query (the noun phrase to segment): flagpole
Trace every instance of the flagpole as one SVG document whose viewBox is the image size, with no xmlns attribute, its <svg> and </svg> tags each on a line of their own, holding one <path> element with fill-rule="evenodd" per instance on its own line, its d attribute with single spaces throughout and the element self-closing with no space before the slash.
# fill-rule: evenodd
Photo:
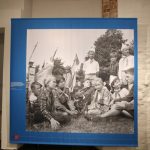
<svg viewBox="0 0 150 150">
<path fill-rule="evenodd" d="M 71 68 L 73 67 L 77 58 L 77 54 L 76 53 L 75 58 L 74 60 Z"/>
<path fill-rule="evenodd" d="M 58 49 L 56 49 L 52 57 L 52 59 L 53 61 L 56 54 Z"/>
<path fill-rule="evenodd" d="M 31 106 L 29 98 L 30 90 L 30 84 L 29 77 L 30 75 L 29 66 L 30 68 L 29 64 L 32 57 L 38 44 L 38 40 L 37 43 L 36 43 L 32 52 L 29 58 L 28 65 L 28 81 L 27 94 L 27 99 L 28 109 L 29 113 L 28 111 L 29 115 L 29 121 L 28 119 L 29 123 L 28 121 L 29 125 L 30 129 L 32 125 L 31 119 L 32 121 L 31 116 L 31 111 L 30 113 Z"/>
<path fill-rule="evenodd" d="M 36 43 L 32 52 L 29 58 L 29 63 L 31 59 L 33 55 L 33 53 L 34 53 L 36 48 L 38 44 L 38 40 L 37 43 Z"/>
<path fill-rule="evenodd" d="M 71 73 L 73 73 L 72 76 L 72 82 L 71 80 L 72 86 L 70 87 L 71 89 L 71 91 L 73 91 L 76 81 L 76 70 L 77 72 L 76 68 L 74 68 L 75 69 L 74 72 Z M 72 68 L 71 71 L 74 71 L 73 70 L 73 67 L 78 67 L 76 66 L 79 64 L 79 60 L 76 52 L 75 58 L 73 64 L 71 68 Z"/>
</svg>

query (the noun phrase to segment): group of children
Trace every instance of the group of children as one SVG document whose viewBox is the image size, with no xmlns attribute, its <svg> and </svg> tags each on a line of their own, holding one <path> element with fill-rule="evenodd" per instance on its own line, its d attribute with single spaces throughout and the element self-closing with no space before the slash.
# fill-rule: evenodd
<svg viewBox="0 0 150 150">
<path fill-rule="evenodd" d="M 130 68 L 125 71 L 126 75 L 126 79 L 128 83 L 128 88 L 124 88 L 122 83 L 120 79 L 116 77 L 111 84 L 111 90 L 107 88 L 101 78 L 96 77 L 95 79 L 90 79 L 86 78 L 83 83 L 83 86 L 78 87 L 74 87 L 74 91 L 70 91 L 69 88 L 65 87 L 65 81 L 64 77 L 58 80 L 54 76 L 50 77 L 45 80 L 45 84 L 43 87 L 38 81 L 31 83 L 31 90 L 35 97 L 36 97 L 34 101 L 30 102 L 30 111 L 33 115 L 32 120 L 33 125 L 35 124 L 47 122 L 50 128 L 53 130 L 59 129 L 61 125 L 66 123 L 70 121 L 72 117 L 76 117 L 79 115 L 83 115 L 86 119 L 91 120 L 98 119 L 98 120 L 104 117 L 114 116 L 123 113 L 133 118 L 134 104 L 133 92 L 134 72 L 134 68 Z"/>
</svg>

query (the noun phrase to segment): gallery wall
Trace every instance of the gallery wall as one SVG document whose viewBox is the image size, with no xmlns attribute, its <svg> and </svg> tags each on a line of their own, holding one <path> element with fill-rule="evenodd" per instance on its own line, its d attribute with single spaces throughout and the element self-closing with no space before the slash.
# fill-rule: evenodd
<svg viewBox="0 0 150 150">
<path fill-rule="evenodd" d="M 0 0 L 0 27 L 4 27 L 5 29 L 4 57 L 3 84 L 3 101 L 2 132 L 2 149 L 12 149 L 17 148 L 9 144 L 9 86 L 10 62 L 8 58 L 10 58 L 10 19 L 14 17 L 15 18 L 30 17 L 87 17 L 102 17 L 102 6 L 101 0 L 32 0 Z M 138 30 L 139 52 L 139 111 L 139 148 L 136 149 L 144 150 L 148 149 L 150 145 L 150 116 L 149 118 L 150 110 L 150 98 L 149 100 L 150 94 L 150 88 L 149 86 L 150 76 L 148 72 L 150 69 L 150 53 L 150 17 L 149 13 L 150 7 L 150 0 L 118 0 L 118 17 L 134 17 L 138 18 Z M 126 149 L 124 150 L 132 149 L 136 148 L 110 148 L 104 147 L 105 150 L 109 149 L 113 150 L 114 149 Z"/>
<path fill-rule="evenodd" d="M 32 0 L 0 0 L 0 27 L 6 28 L 5 29 L 4 55 L 3 70 L 3 83 L 2 114 L 2 125 L 1 144 L 1 148 L 4 149 L 16 149 L 18 145 L 11 145 L 9 142 L 9 99 L 10 95 L 9 91 L 10 83 L 9 84 L 10 78 L 10 46 L 11 24 L 11 18 L 15 18 L 44 17 L 101 17 L 101 0 L 62 0 Z"/>
<path fill-rule="evenodd" d="M 138 69 L 138 81 L 139 85 L 138 89 L 138 99 L 139 119 L 138 123 L 139 129 L 139 149 L 145 150 L 150 148 L 150 99 L 150 72 L 150 14 L 150 1 L 148 0 L 142 0 L 144 1 L 138 0 L 125 0 L 127 1 L 122 0 L 118 0 L 118 17 L 131 17 L 138 18 L 138 64 L 139 62 Z"/>
<path fill-rule="evenodd" d="M 10 80 L 10 48 L 11 24 L 11 18 L 18 18 L 25 17 L 25 14 L 28 14 L 28 10 L 29 12 L 27 5 L 25 8 L 25 4 L 24 0 L 0 0 L 0 27 L 4 28 L 5 32 L 4 39 L 4 53 L 3 60 L 4 58 L 3 65 L 3 81 L 2 86 L 3 84 L 2 99 L 2 119 L 1 138 L 1 148 L 4 149 L 16 149 L 17 146 L 15 145 L 11 145 L 9 142 L 9 102 L 10 92 L 9 94 Z"/>
<path fill-rule="evenodd" d="M 53 18 L 58 17 L 56 18 L 64 17 L 68 17 L 66 18 L 73 17 L 101 17 L 102 15 L 102 5 L 101 0 L 43 0 L 45 1 L 39 0 L 33 0 L 32 9 L 32 17 L 35 18 L 42 18 L 51 17 Z"/>
</svg>

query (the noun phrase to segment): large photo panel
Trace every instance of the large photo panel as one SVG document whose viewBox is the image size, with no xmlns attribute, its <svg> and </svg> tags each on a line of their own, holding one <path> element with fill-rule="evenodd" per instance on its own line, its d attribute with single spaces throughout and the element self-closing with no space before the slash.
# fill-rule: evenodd
<svg viewBox="0 0 150 150">
<path fill-rule="evenodd" d="M 11 128 L 10 141 L 13 143 L 30 143 L 74 145 L 113 145 L 118 146 L 122 145 L 135 146 L 137 143 L 137 42 L 136 19 L 14 19 L 12 22 L 12 36 L 11 59 L 11 97 L 10 101 L 11 105 Z M 19 38 L 20 44 L 16 44 Z M 18 36 L 22 33 L 22 37 Z M 13 118 L 15 114 L 16 119 Z"/>
<path fill-rule="evenodd" d="M 116 114 L 117 120 L 110 116 L 115 115 L 111 108 L 115 105 L 111 104 L 117 99 L 125 98 L 128 95 L 130 90 L 128 89 L 124 69 L 134 68 L 134 31 L 130 29 L 32 29 L 27 31 L 27 44 L 26 69 L 27 85 L 28 83 L 27 92 L 27 107 L 29 103 L 29 106 L 27 113 L 28 121 L 27 127 L 34 131 L 34 130 L 41 131 L 53 131 L 50 120 L 44 116 L 45 112 L 51 114 L 55 119 L 55 114 L 59 113 L 67 115 L 63 127 L 58 128 L 57 131 L 72 132 L 116 133 L 133 133 L 134 129 L 134 120 L 132 114 L 125 110 L 123 105 L 127 105 L 128 99 L 120 103 L 116 102 L 115 103 L 123 107 L 123 111 L 119 110 L 124 115 Z M 50 80 L 51 77 L 56 79 L 56 84 L 48 90 L 46 80 Z M 52 107 L 50 112 L 44 103 L 44 98 L 50 101 L 57 101 L 57 103 L 48 107 Z M 106 114 L 106 117 L 111 117 L 111 122 L 107 121 L 102 121 L 101 115 Z M 103 86 L 101 90 L 97 88 L 94 82 L 102 82 Z M 42 96 L 45 92 L 46 96 L 51 90 L 53 92 L 51 100 L 47 97 Z M 98 91 L 98 96 L 94 101 L 94 95 Z M 92 120 L 97 114 L 97 121 L 93 122 Z M 40 86 L 40 90 L 38 94 L 36 92 Z M 93 59 L 88 57 L 92 54 Z M 40 108 L 42 104 L 44 108 Z M 59 118 L 55 120 L 59 122 Z M 91 118 L 91 121 L 87 120 Z M 103 122 L 101 126 L 101 122 Z M 93 127 L 94 122 L 94 129 Z"/>
</svg>

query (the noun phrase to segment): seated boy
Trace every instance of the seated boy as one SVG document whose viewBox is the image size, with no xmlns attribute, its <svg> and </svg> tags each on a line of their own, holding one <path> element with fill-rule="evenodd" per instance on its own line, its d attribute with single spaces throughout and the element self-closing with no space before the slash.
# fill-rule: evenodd
<svg viewBox="0 0 150 150">
<path fill-rule="evenodd" d="M 65 87 L 65 78 L 63 77 L 57 82 L 58 86 L 56 90 L 57 94 L 57 97 L 60 103 L 60 104 L 55 106 L 57 111 L 64 112 L 65 112 L 71 115 L 75 115 L 77 114 L 77 110 L 75 110 L 75 108 L 73 100 L 71 100 L 70 91 L 69 93 L 69 88 Z"/>
<path fill-rule="evenodd" d="M 74 95 L 74 96 L 75 104 L 74 102 L 76 109 L 79 110 L 77 111 L 81 113 L 84 112 L 88 104 L 89 105 L 91 102 L 91 96 L 94 91 L 94 89 L 91 85 L 91 83 L 90 79 L 85 79 L 84 84 L 83 82 L 84 87 L 76 92 Z"/>
<path fill-rule="evenodd" d="M 50 77 L 46 82 L 46 88 L 45 92 L 41 87 L 41 84 L 37 82 L 33 82 L 31 85 L 31 89 L 34 94 L 37 98 L 37 100 L 33 107 L 37 109 L 33 109 L 34 115 L 33 122 L 36 124 L 43 122 L 48 122 L 49 125 L 52 130 L 56 130 L 60 127 L 60 123 L 61 124 L 68 122 L 68 118 L 67 114 L 63 113 L 56 113 L 54 103 L 55 105 L 55 92 L 52 90 L 55 88 L 56 84 L 56 79 L 54 77 Z M 43 129 L 44 131 L 44 126 Z"/>
<path fill-rule="evenodd" d="M 27 115 L 29 120 L 28 120 L 31 126 L 32 128 L 34 124 L 40 124 L 44 123 L 44 119 L 42 114 L 40 113 L 39 102 L 39 96 L 42 91 L 42 85 L 38 82 L 33 82 L 31 85 L 31 90 L 28 94 L 27 96 L 29 96 L 29 98 L 27 110 Z M 35 129 L 40 130 L 40 126 L 36 126 L 38 127 Z"/>
<path fill-rule="evenodd" d="M 126 76 L 126 78 L 128 85 L 129 94 L 126 96 L 122 98 L 119 98 L 112 102 L 114 103 L 109 111 L 101 115 L 98 116 L 101 117 L 106 117 L 120 115 L 118 114 L 122 113 L 123 110 L 125 110 L 131 114 L 132 116 L 134 113 L 134 84 L 133 86 L 134 82 L 134 68 L 130 68 L 125 70 Z"/>
<path fill-rule="evenodd" d="M 112 92 L 111 90 L 112 94 L 112 102 L 116 100 L 117 99 L 122 98 L 128 95 L 129 93 L 128 89 L 122 87 L 122 85 L 121 80 L 117 77 L 115 78 L 114 79 L 111 84 L 111 86 Z"/>
<path fill-rule="evenodd" d="M 90 119 L 93 119 L 91 118 L 95 117 L 95 115 L 99 115 L 104 113 L 108 111 L 109 109 L 110 97 L 110 93 L 107 88 L 103 85 L 103 82 L 101 78 L 97 78 L 95 81 L 95 90 L 94 94 L 92 98 L 91 104 L 89 106 L 88 104 L 88 109 L 86 113 L 86 117 Z"/>
</svg>

